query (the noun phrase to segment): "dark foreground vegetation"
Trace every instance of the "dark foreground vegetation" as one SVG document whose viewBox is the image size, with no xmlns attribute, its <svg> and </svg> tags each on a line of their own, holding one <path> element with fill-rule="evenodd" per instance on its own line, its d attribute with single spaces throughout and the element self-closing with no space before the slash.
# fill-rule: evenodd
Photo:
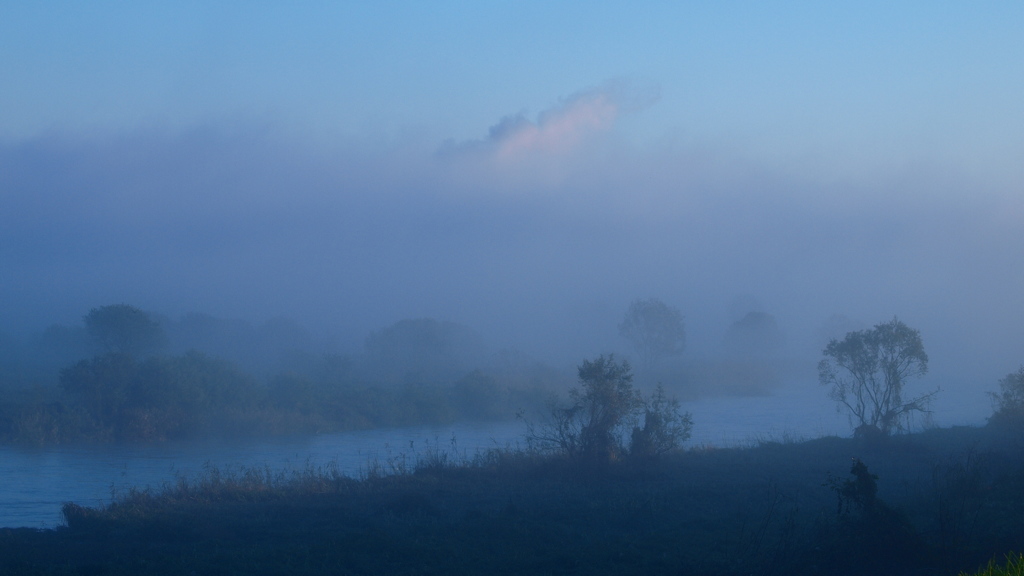
<svg viewBox="0 0 1024 576">
<path fill-rule="evenodd" d="M 831 342 L 819 367 L 822 381 L 856 426 L 853 439 L 829 437 L 799 442 L 765 442 L 745 448 L 682 447 L 693 427 L 692 417 L 660 386 L 646 394 L 634 386 L 630 363 L 604 355 L 579 365 L 577 386 L 536 420 L 527 419 L 526 448 L 505 448 L 471 456 L 433 448 L 410 465 L 404 456 L 370 465 L 362 478 L 348 478 L 331 466 L 282 474 L 268 469 L 216 470 L 154 489 L 133 489 L 99 510 L 68 503 L 62 508 L 66 524 L 55 530 L 0 529 L 0 574 L 448 574 L 955 575 L 962 572 L 1019 573 L 1023 562 L 1010 552 L 1024 550 L 1024 367 L 1000 380 L 989 425 L 909 432 L 909 414 L 926 411 L 932 393 L 904 396 L 907 380 L 924 375 L 928 366 L 919 333 L 895 319 Z M 362 394 L 399 394 L 366 399 L 365 409 L 389 414 L 455 404 L 480 415 L 491 406 L 507 406 L 512 390 L 475 371 L 453 382 L 460 392 L 437 396 L 449 361 L 426 370 L 439 350 L 429 350 L 394 374 L 434 375 L 424 398 L 407 377 L 368 389 L 293 374 L 260 387 L 222 361 L 197 353 L 140 359 L 115 341 L 113 349 L 61 370 L 61 391 L 75 402 L 70 408 L 56 403 L 58 430 L 76 420 L 116 439 L 209 432 L 212 422 L 271 422 L 286 409 L 302 416 L 297 422 L 349 422 Z M 445 326 L 401 324 L 368 340 L 370 350 L 387 350 L 396 332 Z"/>
<path fill-rule="evenodd" d="M 731 449 L 693 448 L 655 458 L 625 455 L 610 461 L 583 460 L 556 453 L 504 449 L 468 457 L 436 451 L 423 456 L 413 468 L 383 461 L 361 479 L 347 478 L 329 467 L 281 474 L 259 469 L 214 471 L 158 489 L 132 491 L 101 510 L 65 505 L 66 526 L 54 530 L 0 529 L 0 572 L 7 574 L 780 574 L 949 575 L 974 572 L 1024 546 L 1024 427 L 1004 422 L 980 428 L 939 429 L 884 438 L 841 439 L 834 437 Z"/>
</svg>

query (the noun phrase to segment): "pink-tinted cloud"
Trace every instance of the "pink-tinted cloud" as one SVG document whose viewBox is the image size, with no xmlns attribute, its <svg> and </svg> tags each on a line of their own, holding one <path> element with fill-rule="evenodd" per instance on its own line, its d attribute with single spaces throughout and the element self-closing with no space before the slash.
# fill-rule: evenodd
<svg viewBox="0 0 1024 576">
<path fill-rule="evenodd" d="M 579 95 L 556 108 L 541 114 L 536 122 L 532 122 L 521 116 L 507 118 L 491 129 L 491 141 L 495 147 L 496 156 L 501 159 L 511 159 L 534 153 L 561 155 L 571 152 L 590 136 L 609 130 L 620 115 L 620 107 L 607 92 L 596 91 Z"/>
<path fill-rule="evenodd" d="M 457 145 L 448 149 L 484 151 L 499 163 L 514 163 L 523 159 L 543 157 L 561 157 L 571 154 L 589 142 L 610 131 L 623 114 L 645 107 L 657 99 L 653 90 L 640 91 L 621 82 L 610 82 L 598 87 L 578 92 L 557 105 L 540 113 L 534 121 L 522 113 L 507 116 L 490 128 L 488 135 L 485 139 Z"/>
</svg>

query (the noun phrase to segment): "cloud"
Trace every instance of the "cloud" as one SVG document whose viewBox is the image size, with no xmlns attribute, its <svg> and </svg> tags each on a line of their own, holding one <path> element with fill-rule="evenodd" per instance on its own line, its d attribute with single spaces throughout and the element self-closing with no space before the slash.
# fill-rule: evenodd
<svg viewBox="0 0 1024 576">
<path fill-rule="evenodd" d="M 542 114 L 536 122 L 531 122 L 521 115 L 506 118 L 491 128 L 489 140 L 496 146 L 497 158 L 513 158 L 532 153 L 555 154 L 565 154 L 577 148 L 588 136 L 608 130 L 620 114 L 617 104 L 605 93 L 597 92 L 576 97 L 557 108 Z"/>
<path fill-rule="evenodd" d="M 486 138 L 462 143 L 447 143 L 441 152 L 452 153 L 481 152 L 491 159 L 504 164 L 539 158 L 568 156 L 611 130 L 622 115 L 640 110 L 654 103 L 658 99 L 657 89 L 639 87 L 623 81 L 611 81 L 597 87 L 579 91 L 556 105 L 539 113 L 534 121 L 523 112 L 506 116 L 490 128 Z"/>
</svg>

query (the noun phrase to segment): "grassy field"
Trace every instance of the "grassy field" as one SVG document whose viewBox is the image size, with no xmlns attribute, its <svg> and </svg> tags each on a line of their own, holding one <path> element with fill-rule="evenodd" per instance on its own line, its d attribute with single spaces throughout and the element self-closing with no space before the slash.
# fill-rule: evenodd
<svg viewBox="0 0 1024 576">
<path fill-rule="evenodd" d="M 976 570 L 1014 550 L 1024 550 L 1024 437 L 981 427 L 932 430 L 871 443 L 831 437 L 802 442 L 765 442 L 742 449 L 694 448 L 653 461 L 621 461 L 593 468 L 550 455 L 497 450 L 468 459 L 454 459 L 439 451 L 425 455 L 411 470 L 372 469 L 365 478 L 351 479 L 328 467 L 281 474 L 255 468 L 228 474 L 214 470 L 157 491 L 132 491 L 102 510 L 66 505 L 67 526 L 56 530 L 0 529 L 0 570 L 4 574 L 855 574 L 951 575 Z M 850 473 L 857 458 L 870 472 L 859 479 Z"/>
</svg>

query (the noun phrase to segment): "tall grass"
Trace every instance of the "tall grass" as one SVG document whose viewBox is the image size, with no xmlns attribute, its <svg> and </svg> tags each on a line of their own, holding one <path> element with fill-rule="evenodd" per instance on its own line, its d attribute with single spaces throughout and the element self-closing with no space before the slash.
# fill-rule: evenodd
<svg viewBox="0 0 1024 576">
<path fill-rule="evenodd" d="M 998 564 L 994 559 L 990 561 L 986 567 L 976 572 L 969 574 L 961 571 L 960 576 L 1024 576 L 1024 554 L 1017 554 L 1011 553 L 1006 556 L 1006 564 Z"/>
<path fill-rule="evenodd" d="M 457 441 L 434 440 L 369 462 L 357 478 L 344 475 L 332 464 L 282 472 L 263 467 L 228 469 L 212 468 L 153 490 L 128 490 L 102 509 L 65 505 L 66 527 L 50 532 L 0 531 L 0 574 L 6 562 L 36 562 L 36 573 L 75 573 L 92 565 L 105 574 L 249 573 L 254 574 L 519 574 L 526 573 L 766 575 L 778 574 L 950 576 L 979 566 L 996 555 L 1024 547 L 1024 463 L 1019 452 L 1002 452 L 984 429 L 933 430 L 869 445 L 850 439 L 824 438 L 801 442 L 765 442 L 745 448 L 683 450 L 654 461 L 621 460 L 600 468 L 585 468 L 569 458 L 510 447 L 469 455 L 459 450 Z M 878 479 L 873 505 L 846 507 L 837 515 L 835 486 L 845 487 L 854 457 L 860 459 Z M 1020 574 L 1021 558 L 1015 555 L 1002 573 Z"/>
</svg>

